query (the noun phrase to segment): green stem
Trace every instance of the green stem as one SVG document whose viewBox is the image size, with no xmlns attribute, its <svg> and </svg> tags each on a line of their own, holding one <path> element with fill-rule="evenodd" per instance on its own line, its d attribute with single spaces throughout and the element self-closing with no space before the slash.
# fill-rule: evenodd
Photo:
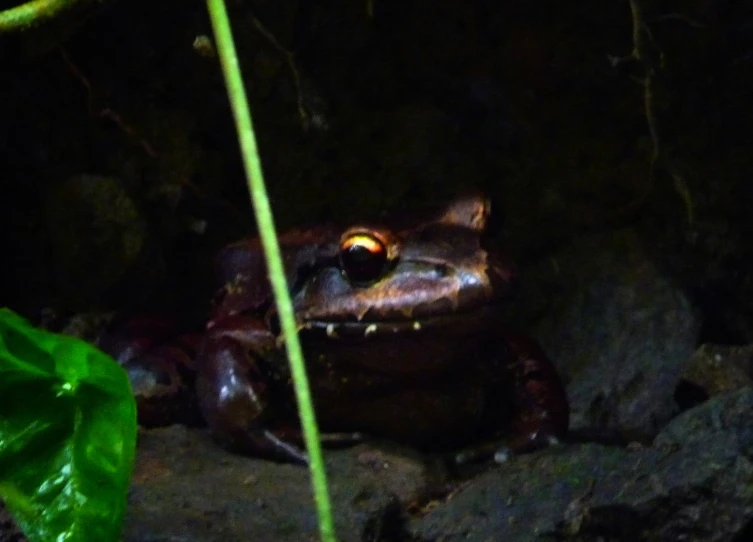
<svg viewBox="0 0 753 542">
<path fill-rule="evenodd" d="M 97 0 L 34 0 L 0 12 L 0 34 L 15 31 L 21 31 L 56 17 L 62 12 L 80 3 L 96 1 Z"/>
<path fill-rule="evenodd" d="M 247 179 L 260 237 L 265 255 L 270 282 L 273 290 L 292 373 L 304 438 L 309 456 L 312 484 L 318 514 L 322 541 L 335 542 L 335 535 L 319 436 L 294 315 L 269 202 L 264 183 L 252 122 L 224 0 L 206 0 L 214 31 L 218 53 L 222 66 L 238 134 Z"/>
</svg>

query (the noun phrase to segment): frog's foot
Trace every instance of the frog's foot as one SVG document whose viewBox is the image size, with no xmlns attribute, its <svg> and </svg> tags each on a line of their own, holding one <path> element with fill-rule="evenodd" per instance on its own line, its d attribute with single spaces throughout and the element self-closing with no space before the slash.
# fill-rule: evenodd
<svg viewBox="0 0 753 542">
<path fill-rule="evenodd" d="M 503 463 L 509 460 L 513 456 L 532 452 L 552 446 L 560 445 L 561 441 L 556 432 L 542 427 L 539 431 L 489 442 L 484 442 L 458 451 L 452 457 L 452 462 L 459 465 L 477 461 L 481 461 L 493 458 L 495 463 Z"/>
<path fill-rule="evenodd" d="M 308 465 L 308 455 L 299 447 L 279 437 L 273 432 L 269 430 L 260 430 L 261 440 L 256 442 L 254 449 L 260 453 L 268 453 L 270 457 L 281 460 L 303 465 Z"/>
<path fill-rule="evenodd" d="M 486 460 L 494 456 L 496 452 L 500 447 L 499 443 L 486 442 L 464 448 L 456 452 L 449 458 L 451 463 L 458 465 L 468 464 L 473 462 Z"/>
<path fill-rule="evenodd" d="M 529 453 L 549 447 L 559 445 L 561 441 L 557 434 L 551 430 L 541 429 L 531 434 L 515 439 L 509 441 L 496 449 L 493 456 L 495 463 L 506 463 L 512 456 L 524 453 Z"/>
<path fill-rule="evenodd" d="M 286 430 L 278 430 L 274 428 L 266 428 L 253 422 L 249 423 L 243 420 L 234 420 L 238 423 L 233 423 L 232 419 L 224 418 L 216 418 L 209 425 L 211 435 L 218 443 L 231 452 L 261 457 L 281 462 L 287 462 L 302 465 L 308 465 L 308 457 L 299 439 L 294 437 Z"/>
<path fill-rule="evenodd" d="M 301 430 L 297 428 L 286 428 L 258 431 L 249 434 L 255 434 L 254 443 L 245 447 L 251 449 L 256 453 L 284 461 L 288 461 L 299 464 L 308 464 L 308 457 L 305 451 L 305 443 Z M 366 440 L 364 434 L 357 432 L 333 432 L 329 433 L 321 433 L 318 438 L 322 446 L 329 448 L 341 448 L 353 446 Z"/>
<path fill-rule="evenodd" d="M 346 447 L 353 446 L 362 442 L 366 439 L 366 435 L 359 432 L 329 432 L 320 434 L 320 440 L 323 445 L 329 447 Z"/>
</svg>

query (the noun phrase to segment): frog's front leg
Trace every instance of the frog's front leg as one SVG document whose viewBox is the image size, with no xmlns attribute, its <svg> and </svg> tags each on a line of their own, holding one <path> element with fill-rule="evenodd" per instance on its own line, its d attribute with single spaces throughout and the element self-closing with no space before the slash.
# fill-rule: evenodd
<svg viewBox="0 0 753 542">
<path fill-rule="evenodd" d="M 249 316 L 235 315 L 224 318 L 220 321 L 211 323 L 199 352 L 197 363 L 198 369 L 196 387 L 201 411 L 214 437 L 221 443 L 232 450 L 299 463 L 307 463 L 307 457 L 301 449 L 285 440 L 282 431 L 272 431 L 269 424 L 274 422 L 274 410 L 269 401 L 268 379 L 258 364 L 277 348 L 276 338 L 260 320 Z"/>
<path fill-rule="evenodd" d="M 567 432 L 569 423 L 569 405 L 565 389 L 557 370 L 540 347 L 533 339 L 521 334 L 507 332 L 504 337 L 508 345 L 511 362 L 513 401 L 513 416 L 506 445 L 497 451 L 494 458 L 498 461 L 504 461 L 509 454 L 525 452 L 541 448 L 557 442 L 564 437 Z"/>
</svg>

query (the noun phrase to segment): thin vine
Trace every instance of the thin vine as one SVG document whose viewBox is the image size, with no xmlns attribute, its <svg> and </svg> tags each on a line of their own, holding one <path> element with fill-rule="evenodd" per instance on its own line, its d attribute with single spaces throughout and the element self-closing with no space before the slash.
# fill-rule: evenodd
<svg viewBox="0 0 753 542">
<path fill-rule="evenodd" d="M 98 3 L 102 3 L 103 0 L 34 0 L 11 8 L 0 11 L 0 34 L 27 30 L 58 17 L 66 11 L 79 5 Z"/>
<path fill-rule="evenodd" d="M 265 187 L 253 126 L 224 0 L 206 0 L 215 36 L 218 54 L 222 65 L 237 131 L 250 194 L 268 269 L 269 277 L 279 314 L 281 327 L 291 368 L 305 442 L 309 456 L 312 485 L 317 509 L 321 537 L 324 542 L 332 542 L 336 540 L 319 435 L 315 417 L 292 305 L 286 281 L 279 245 L 276 235 L 272 213 Z"/>
</svg>

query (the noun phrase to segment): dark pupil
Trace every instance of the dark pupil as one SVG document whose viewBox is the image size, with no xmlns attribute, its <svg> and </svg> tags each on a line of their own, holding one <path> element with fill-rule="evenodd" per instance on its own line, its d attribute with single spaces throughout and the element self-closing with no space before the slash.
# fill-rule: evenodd
<svg viewBox="0 0 753 542">
<path fill-rule="evenodd" d="M 382 250 L 371 250 L 366 246 L 358 244 L 354 244 L 344 249 L 340 253 L 342 268 L 350 280 L 357 282 L 370 282 L 379 279 L 384 271 L 386 260 L 386 253 Z"/>
</svg>

